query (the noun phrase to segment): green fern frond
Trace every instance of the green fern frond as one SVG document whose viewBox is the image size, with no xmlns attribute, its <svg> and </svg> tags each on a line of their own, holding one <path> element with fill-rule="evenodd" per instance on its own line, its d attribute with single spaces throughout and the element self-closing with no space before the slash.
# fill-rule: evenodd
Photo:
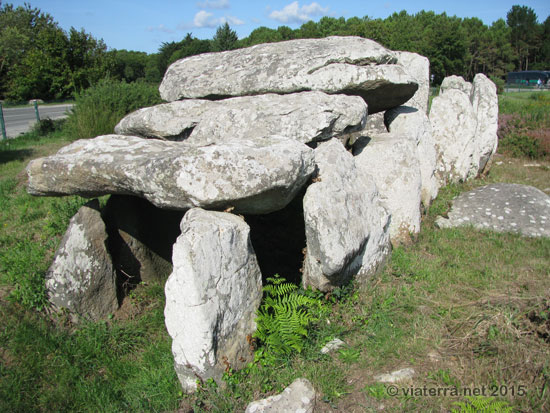
<svg viewBox="0 0 550 413">
<path fill-rule="evenodd" d="M 479 412 L 488 413 L 509 413 L 513 412 L 512 407 L 506 401 L 498 400 L 492 397 L 478 397 L 466 396 L 467 402 L 455 402 L 454 405 L 459 408 L 459 410 L 455 409 L 452 410 L 453 413 L 475 413 Z"/>
<path fill-rule="evenodd" d="M 256 321 L 257 329 L 254 336 L 263 347 L 257 353 L 255 359 L 269 363 L 274 362 L 277 356 L 289 354 L 302 351 L 311 325 L 319 320 L 319 315 L 324 306 L 322 295 L 314 295 L 311 291 L 303 290 L 279 276 L 268 277 L 268 284 L 263 288 L 264 294 L 264 300 L 258 312 Z"/>
</svg>

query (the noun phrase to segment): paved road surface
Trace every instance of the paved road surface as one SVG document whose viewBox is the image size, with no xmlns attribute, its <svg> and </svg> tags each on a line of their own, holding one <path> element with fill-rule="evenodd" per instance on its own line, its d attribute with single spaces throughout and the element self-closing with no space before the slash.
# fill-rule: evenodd
<svg viewBox="0 0 550 413">
<path fill-rule="evenodd" d="M 23 133 L 28 132 L 36 121 L 34 106 L 30 105 L 28 107 L 18 108 L 3 108 L 4 118 L 8 138 L 13 138 Z M 66 117 L 68 115 L 68 111 L 74 106 L 70 104 L 64 104 L 62 105 L 58 105 L 38 106 L 40 119 L 52 118 L 50 119 L 58 119 Z M 0 140 L 2 137 L 0 131 Z"/>
</svg>

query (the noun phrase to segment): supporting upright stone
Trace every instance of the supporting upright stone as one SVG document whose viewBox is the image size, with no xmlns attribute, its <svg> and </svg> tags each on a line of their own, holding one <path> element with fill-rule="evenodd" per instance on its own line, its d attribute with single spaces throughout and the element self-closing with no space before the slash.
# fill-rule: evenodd
<svg viewBox="0 0 550 413">
<path fill-rule="evenodd" d="M 432 201 L 437 196 L 439 188 L 439 184 L 436 173 L 437 163 L 437 156 L 431 124 L 426 113 L 412 107 L 406 106 L 401 106 L 385 112 L 385 120 L 388 125 L 388 128 L 391 134 L 405 136 L 409 135 L 416 144 L 416 153 L 420 166 L 422 187 L 421 192 L 421 198 L 424 208 L 428 209 Z"/>
<path fill-rule="evenodd" d="M 259 306 L 262 294 L 261 274 L 249 237 L 249 228 L 242 218 L 228 213 L 208 211 L 196 208 L 187 212 L 181 223 L 182 233 L 173 248 L 173 263 L 174 269 L 165 286 L 166 299 L 165 320 L 168 331 L 173 340 L 172 347 L 177 375 L 185 391 L 190 392 L 196 390 L 197 380 L 203 381 L 211 378 L 220 381 L 226 368 L 241 368 L 253 358 L 247 339 L 255 330 L 256 311 Z"/>
<path fill-rule="evenodd" d="M 483 74 L 479 73 L 474 77 L 471 98 L 473 109 L 477 117 L 477 125 L 475 134 L 476 138 L 476 157 L 479 157 L 479 173 L 483 173 L 487 166 L 489 161 L 497 149 L 498 141 L 497 131 L 498 129 L 498 102 L 497 89 L 495 84 Z"/>
<path fill-rule="evenodd" d="M 355 160 L 357 165 L 364 173 L 372 176 L 379 192 L 381 201 L 391 215 L 390 232 L 391 241 L 393 245 L 411 242 L 411 235 L 414 236 L 420 232 L 421 176 L 420 164 L 417 158 L 417 145 L 413 138 L 406 135 L 397 135 L 386 133 L 367 137 L 360 140 L 354 145 Z"/>
<path fill-rule="evenodd" d="M 118 307 L 116 276 L 107 247 L 108 235 L 99 210 L 99 203 L 96 199 L 79 209 L 76 215 L 71 219 L 67 230 L 56 253 L 52 264 L 46 274 L 46 290 L 50 301 L 55 308 L 68 310 L 74 317 L 75 321 L 81 318 L 96 321 L 105 318 L 114 312 Z"/>
<path fill-rule="evenodd" d="M 476 156 L 477 152 L 476 140 L 477 116 L 472 106 L 468 95 L 458 88 L 450 88 L 433 99 L 429 115 L 438 156 L 437 173 L 440 186 L 453 182 L 463 181 L 478 174 L 479 167 L 479 157 Z"/>
<path fill-rule="evenodd" d="M 388 245 L 387 226 L 389 218 L 384 208 L 380 205 L 377 190 L 371 178 L 358 170 L 353 157 L 338 140 L 334 139 L 320 145 L 315 151 L 315 160 L 320 171 L 316 182 L 309 186 L 303 201 L 307 244 L 307 250 L 303 273 L 303 282 L 305 286 L 311 286 L 324 292 L 344 284 L 357 275 L 364 276 L 371 275 L 378 270 L 379 264 L 384 261 L 386 255 L 389 250 Z"/>
</svg>

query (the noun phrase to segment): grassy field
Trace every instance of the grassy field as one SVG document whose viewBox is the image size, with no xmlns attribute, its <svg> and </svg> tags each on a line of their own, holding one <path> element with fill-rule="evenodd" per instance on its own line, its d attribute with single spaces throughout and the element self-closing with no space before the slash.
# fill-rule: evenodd
<svg viewBox="0 0 550 413">
<path fill-rule="evenodd" d="M 79 197 L 37 198 L 26 195 L 24 169 L 29 160 L 53 152 L 69 141 L 62 131 L 42 137 L 31 135 L 1 144 L 0 149 L 0 406 L 0 412 L 63 411 L 95 412 L 242 411 L 251 400 L 279 392 L 297 377 L 307 377 L 318 391 L 317 412 L 414 411 L 468 411 L 459 404 L 502 404 L 496 411 L 550 411 L 550 240 L 465 229 L 439 229 L 434 226 L 435 217 L 448 211 L 452 198 L 463 191 L 492 182 L 511 182 L 532 185 L 550 194 L 550 162 L 539 152 L 536 161 L 527 157 L 512 157 L 508 149 L 496 156 L 489 176 L 463 184 L 445 187 L 423 220 L 422 231 L 416 244 L 395 249 L 385 271 L 360 288 L 351 286 L 320 299 L 325 309 L 304 343 L 302 351 L 283 356 L 270 363 L 255 362 L 240 372 L 228 372 L 223 387 L 207 381 L 194 396 L 183 395 L 174 371 L 169 339 L 163 321 L 164 298 L 162 285 L 140 285 L 126 298 L 120 311 L 104 322 L 74 326 L 65 315 L 52 315 L 45 300 L 44 275 L 71 216 L 85 201 Z M 533 117 L 531 129 L 546 128 L 550 112 L 545 101 L 517 94 L 501 97 L 501 113 Z M 398 395 L 390 394 L 395 388 L 375 382 L 374 375 L 408 367 L 416 371 L 413 381 L 397 385 Z M 320 354 L 321 347 L 336 336 L 347 344 L 329 356 Z M 452 389 L 484 393 L 471 399 L 452 393 Z"/>
</svg>

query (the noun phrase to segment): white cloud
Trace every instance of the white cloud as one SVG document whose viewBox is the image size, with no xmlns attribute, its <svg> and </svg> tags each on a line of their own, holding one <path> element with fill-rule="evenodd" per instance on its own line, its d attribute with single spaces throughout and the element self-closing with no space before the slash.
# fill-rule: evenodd
<svg viewBox="0 0 550 413">
<path fill-rule="evenodd" d="M 236 17 L 232 16 L 226 16 L 217 18 L 211 13 L 201 10 L 196 14 L 194 18 L 192 27 L 199 28 L 214 28 L 227 23 L 231 25 L 242 25 L 246 22 Z"/>
<path fill-rule="evenodd" d="M 170 33 L 175 33 L 175 31 L 167 27 L 163 24 L 161 24 L 155 27 L 151 26 L 147 27 L 147 31 L 152 32 L 159 32 Z"/>
<path fill-rule="evenodd" d="M 209 28 L 216 27 L 218 24 L 218 19 L 214 18 L 213 14 L 202 10 L 195 15 L 193 22 L 194 27 L 211 27 Z"/>
<path fill-rule="evenodd" d="M 229 0 L 205 0 L 197 3 L 197 7 L 201 8 L 202 9 L 225 9 L 230 7 L 229 2 Z"/>
<path fill-rule="evenodd" d="M 277 20 L 283 23 L 303 23 L 313 19 L 313 17 L 327 14 L 330 8 L 326 7 L 323 7 L 316 2 L 306 5 L 300 7 L 298 0 L 285 6 L 282 10 L 276 10 L 270 13 L 269 17 L 275 20 Z"/>
</svg>

